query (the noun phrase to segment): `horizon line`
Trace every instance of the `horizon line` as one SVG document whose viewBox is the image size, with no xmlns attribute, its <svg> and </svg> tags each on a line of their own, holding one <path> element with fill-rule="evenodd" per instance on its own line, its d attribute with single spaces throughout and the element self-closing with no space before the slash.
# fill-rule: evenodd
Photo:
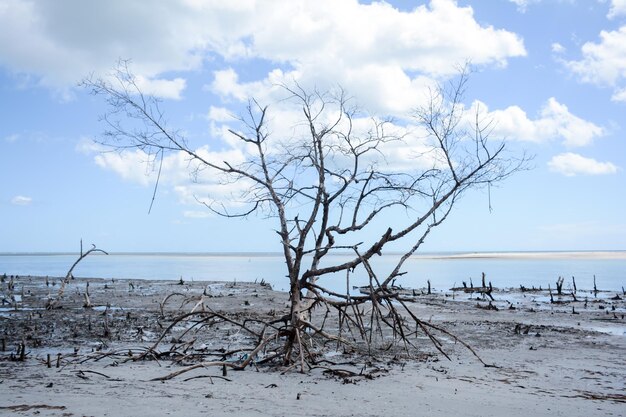
<svg viewBox="0 0 626 417">
<path fill-rule="evenodd" d="M 490 256 L 499 255 L 504 256 L 508 255 L 555 254 L 595 254 L 626 253 L 626 249 L 593 249 L 575 250 L 560 249 L 556 250 L 487 250 L 483 251 L 461 250 L 449 250 L 417 252 L 412 255 L 417 257 L 424 256 L 433 256 L 442 255 L 446 257 L 480 257 L 481 255 Z M 130 256 L 134 255 L 139 256 L 241 256 L 247 255 L 256 256 L 282 256 L 282 252 L 278 251 L 125 251 L 113 252 L 109 251 L 109 255 Z M 79 251 L 15 251 L 11 252 L 0 252 L 0 256 L 48 256 L 77 255 Z M 352 254 L 352 252 L 342 251 L 342 252 L 330 253 L 327 255 L 334 256 L 343 256 Z M 406 252 L 400 251 L 383 252 L 383 256 L 388 255 L 402 255 Z M 92 255 L 103 256 L 107 256 L 101 253 L 95 253 Z"/>
</svg>

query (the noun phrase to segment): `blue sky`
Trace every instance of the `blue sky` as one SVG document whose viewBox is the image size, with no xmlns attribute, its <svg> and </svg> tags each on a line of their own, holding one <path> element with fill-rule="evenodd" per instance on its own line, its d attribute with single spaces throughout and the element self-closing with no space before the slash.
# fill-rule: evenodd
<svg viewBox="0 0 626 417">
<path fill-rule="evenodd" d="M 453 78 L 456 65 L 470 60 L 474 69 L 464 103 L 469 112 L 478 107 L 497 123 L 492 135 L 508 139 L 512 149 L 534 153 L 533 170 L 516 175 L 491 191 L 491 213 L 488 194 L 482 189 L 463 197 L 447 222 L 429 236 L 424 251 L 575 250 L 626 250 L 626 130 L 626 0 L 590 0 L 390 1 L 386 3 L 343 0 L 238 1 L 234 2 L 186 0 L 152 3 L 136 0 L 112 0 L 108 2 L 0 0 L 0 233 L 0 252 L 75 251 L 80 239 L 111 251 L 279 251 L 273 223 L 257 216 L 247 220 L 228 220 L 209 215 L 193 196 L 207 191 L 190 181 L 180 160 L 169 159 L 154 209 L 148 214 L 156 174 L 135 155 L 102 155 L 92 141 L 105 129 L 97 118 L 106 110 L 102 100 L 75 86 L 88 74 L 106 75 L 120 58 L 128 59 L 144 90 L 163 98 L 163 106 L 172 124 L 184 130 L 194 146 L 224 147 L 224 128 L 229 126 L 227 114 L 240 112 L 247 97 L 272 102 L 272 83 L 292 79 L 306 86 L 342 86 L 370 112 L 402 117 L 418 104 L 426 86 Z"/>
</svg>

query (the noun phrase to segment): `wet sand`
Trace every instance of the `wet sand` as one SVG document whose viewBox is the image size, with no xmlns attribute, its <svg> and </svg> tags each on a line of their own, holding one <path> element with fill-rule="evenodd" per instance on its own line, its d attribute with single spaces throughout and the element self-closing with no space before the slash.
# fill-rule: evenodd
<svg viewBox="0 0 626 417">
<path fill-rule="evenodd" d="M 286 312 L 288 295 L 259 284 L 223 282 L 186 282 L 77 279 L 70 282 L 58 309 L 45 310 L 47 297 L 57 295 L 60 279 L 38 277 L 18 277 L 8 289 L 8 282 L 1 283 L 0 336 L 5 349 L 0 353 L 0 415 L 51 416 L 152 416 L 156 415 L 323 416 L 431 415 L 436 416 L 554 416 L 625 415 L 626 401 L 626 306 L 623 294 L 583 291 L 554 298 L 552 304 L 547 291 L 493 290 L 494 302 L 476 293 L 460 291 L 425 294 L 425 289 L 416 289 L 411 308 L 417 316 L 447 329 L 471 345 L 485 362 L 496 366 L 487 368 L 459 344 L 444 336 L 440 337 L 451 360 L 441 356 L 425 338 L 415 339 L 419 349 L 411 357 L 392 358 L 383 354 L 363 363 L 364 369 L 377 369 L 372 379 L 334 375 L 317 368 L 304 375 L 294 370 L 283 373 L 280 368 L 250 367 L 243 371 L 229 371 L 224 378 L 221 367 L 200 368 L 166 381 L 152 381 L 182 367 L 169 360 L 128 361 L 126 352 L 144 349 L 158 339 L 172 317 L 204 306 L 221 313 L 242 318 L 266 319 Z M 224 327 L 221 332 L 198 332 L 185 336 L 194 339 L 193 349 L 230 349 L 242 342 L 238 333 Z M 175 330 L 162 344 L 173 344 L 184 329 Z M 88 284 L 92 308 L 83 308 Z M 340 363 L 340 353 L 329 351 L 327 355 Z M 23 360 L 19 360 L 22 342 L 26 347 Z"/>
</svg>

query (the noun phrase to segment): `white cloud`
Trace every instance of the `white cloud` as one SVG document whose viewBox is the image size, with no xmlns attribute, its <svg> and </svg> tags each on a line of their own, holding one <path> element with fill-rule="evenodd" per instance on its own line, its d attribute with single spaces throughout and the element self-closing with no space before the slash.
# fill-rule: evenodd
<svg viewBox="0 0 626 417">
<path fill-rule="evenodd" d="M 265 94 L 277 84 L 291 84 L 294 80 L 304 87 L 325 89 L 338 84 L 356 96 L 357 101 L 373 112 L 403 112 L 422 103 L 424 87 L 433 84 L 432 78 L 447 77 L 456 73 L 458 65 L 469 59 L 476 65 L 488 65 L 505 66 L 509 58 L 526 55 L 522 40 L 513 33 L 480 25 L 475 21 L 472 8 L 458 6 L 451 0 L 434 0 L 427 6 L 416 7 L 412 12 L 401 12 L 385 3 L 362 5 L 352 0 L 312 2 L 291 1 L 266 18 L 285 24 L 265 24 L 252 34 L 250 47 L 256 56 L 273 61 L 288 63 L 292 69 L 286 71 L 272 70 L 264 80 L 240 83 L 235 69 L 216 72 L 212 88 L 215 93 L 238 100 Z"/>
<path fill-rule="evenodd" d="M 544 0 L 508 0 L 512 3 L 513 3 L 518 6 L 518 11 L 521 13 L 525 13 L 530 5 L 533 4 L 537 4 L 542 2 Z M 555 1 L 559 3 L 568 3 L 572 4 L 576 2 L 578 0 L 553 0 L 551 1 Z M 603 2 L 606 0 L 599 0 L 597 1 Z"/>
<path fill-rule="evenodd" d="M 548 163 L 548 167 L 553 171 L 567 176 L 586 175 L 597 175 L 614 174 L 618 172 L 618 167 L 612 163 L 608 162 L 600 162 L 591 158 L 587 158 L 575 153 L 565 153 L 554 156 Z"/>
<path fill-rule="evenodd" d="M 600 36 L 600 40 L 598 43 L 588 42 L 583 45 L 581 50 L 582 54 L 582 59 L 578 61 L 569 61 L 565 62 L 566 67 L 579 77 L 584 82 L 613 87 L 617 89 L 623 88 L 623 85 L 626 80 L 626 25 L 614 31 L 601 31 Z"/>
<path fill-rule="evenodd" d="M 426 169 L 441 165 L 440 155 L 433 151 L 432 144 L 428 143 L 427 133 L 420 127 L 413 125 L 409 118 L 398 123 L 384 123 L 384 134 L 388 137 L 403 138 L 403 140 L 393 140 L 381 145 L 379 149 L 380 153 L 373 152 L 368 156 L 361 160 L 362 165 L 373 163 L 379 165 L 385 165 L 388 169 L 410 171 L 418 169 Z M 274 156 L 283 154 L 285 148 L 293 147 L 299 147 L 303 139 L 309 137 L 310 133 L 308 125 L 304 123 L 301 103 L 296 100 L 285 99 L 285 93 L 284 89 L 278 89 L 277 97 L 270 106 L 265 119 L 265 127 L 271 135 L 271 139 L 265 143 L 268 152 Z M 354 145 L 360 139 L 368 137 L 375 129 L 373 122 L 381 120 L 370 113 L 363 111 L 354 116 L 350 122 L 344 117 L 340 123 L 336 126 L 336 130 L 346 132 L 350 130 L 353 137 Z M 241 145 L 239 141 L 228 129 L 241 125 L 233 124 L 231 118 L 222 124 L 212 124 L 212 135 L 234 149 Z M 316 122 L 321 126 L 334 125 L 339 115 L 337 109 L 330 102 L 325 105 L 325 110 L 318 118 Z M 332 162 L 327 160 L 327 164 L 351 164 L 336 154 Z M 347 109 L 359 101 L 354 99 L 346 103 Z M 216 117 L 220 117 L 222 112 L 215 110 Z M 334 140 L 331 136 L 327 140 Z M 329 94 L 333 94 L 332 89 Z"/>
<path fill-rule="evenodd" d="M 94 154 L 94 162 L 102 168 L 115 173 L 125 180 L 146 187 L 151 187 L 156 184 L 159 168 L 161 169 L 159 180 L 160 189 L 173 190 L 178 197 L 180 203 L 186 205 L 197 205 L 199 201 L 209 204 L 214 201 L 223 201 L 229 206 L 237 206 L 239 195 L 250 189 L 250 183 L 243 178 L 231 184 L 223 175 L 218 174 L 213 170 L 197 169 L 200 165 L 192 161 L 186 153 L 182 152 L 171 153 L 163 158 L 162 164 L 159 158 L 137 149 L 118 152 L 107 151 L 104 147 L 87 139 L 82 139 L 77 146 L 78 151 L 88 154 Z M 202 158 L 214 164 L 222 164 L 224 160 L 236 166 L 244 162 L 245 158 L 242 147 L 226 146 L 223 150 L 210 150 L 208 146 L 200 147 L 194 151 Z M 191 217 L 195 211 L 190 211 L 184 216 Z"/>
<path fill-rule="evenodd" d="M 24 206 L 30 205 L 32 203 L 32 199 L 33 198 L 25 196 L 20 195 L 13 197 L 11 200 L 11 204 L 15 205 Z"/>
<path fill-rule="evenodd" d="M 234 100 L 242 102 L 247 100 L 252 97 L 260 103 L 276 102 L 285 97 L 285 89 L 281 86 L 293 86 L 296 81 L 302 85 L 311 80 L 304 77 L 300 71 L 296 70 L 286 72 L 280 69 L 275 69 L 269 72 L 265 78 L 259 80 L 246 82 L 240 82 L 238 73 L 232 68 L 214 71 L 214 78 L 211 84 L 204 86 L 205 89 L 221 96 L 224 101 Z M 326 87 L 330 89 L 337 84 L 337 80 L 332 81 L 322 73 L 317 73 L 313 78 L 317 79 L 307 86 L 322 89 Z"/>
<path fill-rule="evenodd" d="M 172 80 L 160 79 L 151 79 L 141 76 L 136 76 L 136 82 L 138 87 L 143 93 L 156 96 L 157 97 L 177 100 L 181 99 L 181 94 L 186 86 L 186 80 L 182 78 L 176 78 Z"/>
<path fill-rule="evenodd" d="M 238 82 L 238 75 L 234 69 L 231 68 L 214 72 L 214 79 L 210 88 L 214 92 L 223 96 L 232 96 L 239 100 L 244 100 L 247 98 L 247 94 Z"/>
<path fill-rule="evenodd" d="M 7 142 L 16 142 L 20 137 L 20 135 L 18 134 L 12 134 L 5 137 L 4 136 L 4 141 Z"/>
<path fill-rule="evenodd" d="M 542 0 L 508 0 L 513 3 L 518 6 L 517 7 L 518 11 L 522 13 L 525 13 L 529 5 L 531 4 L 540 2 Z"/>
<path fill-rule="evenodd" d="M 133 70 L 145 79 L 149 89 L 165 97 L 179 98 L 185 81 L 181 78 L 164 79 L 164 73 L 199 69 L 208 54 L 214 53 L 228 60 L 259 58 L 289 69 L 285 74 L 272 71 L 259 83 L 240 84 L 232 72 L 218 72 L 215 88 L 240 100 L 259 88 L 267 88 L 273 78 L 290 77 L 304 83 L 339 83 L 352 92 L 365 85 L 373 103 L 381 102 L 390 105 L 390 97 L 399 91 L 407 91 L 396 107 L 403 107 L 424 83 L 419 76 L 444 77 L 455 74 L 455 66 L 469 59 L 475 65 L 505 66 L 510 58 L 526 55 L 522 39 L 516 33 L 477 23 L 471 7 L 462 7 L 452 0 L 436 0 L 405 13 L 385 3 L 360 4 L 357 0 L 294 0 L 281 2 L 280 7 L 270 0 L 249 0 L 232 2 L 188 0 L 162 2 L 148 7 L 142 0 L 112 0 L 94 3 L 77 0 L 59 0 L 52 2 L 28 0 L 4 0 L 0 13 L 0 63 L 15 73 L 35 75 L 43 86 L 69 87 L 90 72 L 103 73 L 120 57 L 133 59 Z"/>
<path fill-rule="evenodd" d="M 41 2 L 29 0 L 5 0 L 0 8 L 0 25 L 4 28 L 0 33 L 0 63 L 17 74 L 35 75 L 43 86 L 63 89 L 68 88 L 93 71 L 103 74 L 120 57 L 134 59 L 138 73 L 149 79 L 162 72 L 197 68 L 203 60 L 197 49 L 205 44 L 202 38 L 194 34 L 198 24 L 188 24 L 193 18 L 189 12 L 189 8 L 174 2 L 158 7 L 146 7 L 144 3 L 135 0 L 88 3 L 74 0 L 63 0 L 52 2 Z"/>
<path fill-rule="evenodd" d="M 387 63 L 391 62 L 400 67 L 432 74 L 449 74 L 454 72 L 454 65 L 469 59 L 476 64 L 506 64 L 506 58 L 525 55 L 525 50 L 521 39 L 513 33 L 479 25 L 474 18 L 471 7 L 460 7 L 452 0 L 432 0 L 429 6 L 419 6 L 411 12 L 401 12 L 385 3 L 360 4 L 353 0 L 330 1 L 324 0 L 320 2 L 293 1 L 273 15 L 272 19 L 289 23 L 281 25 L 263 25 L 258 32 L 254 32 L 254 45 L 260 56 L 277 60 L 294 60 L 305 67 L 328 60 L 331 67 L 345 67 L 349 62 L 352 68 L 358 68 L 366 64 Z"/>
<path fill-rule="evenodd" d="M 565 52 L 566 50 L 566 48 L 564 46 L 557 42 L 553 43 L 552 42 L 551 48 L 552 52 L 556 53 L 557 54 L 561 54 Z"/>
<path fill-rule="evenodd" d="M 626 0 L 611 0 L 611 4 L 609 12 L 607 16 L 609 19 L 613 19 L 617 17 L 626 15 Z"/>
<path fill-rule="evenodd" d="M 76 151 L 86 155 L 90 155 L 95 153 L 106 152 L 107 148 L 97 143 L 93 139 L 84 136 L 79 139 L 76 145 L 75 149 Z"/>
<path fill-rule="evenodd" d="M 614 101 L 622 102 L 626 102 L 626 88 L 624 88 L 615 91 L 611 98 Z"/>
<path fill-rule="evenodd" d="M 156 179 L 158 170 L 161 163 L 160 159 L 141 150 L 126 150 L 119 152 L 102 152 L 95 155 L 94 160 L 98 166 L 113 171 L 125 179 L 145 186 L 153 184 Z M 175 152 L 164 157 L 161 168 L 160 183 L 172 185 L 186 184 L 192 182 L 192 176 L 188 173 L 196 171 L 197 165 L 191 161 L 190 157 L 185 152 Z M 207 145 L 193 151 L 206 160 L 217 165 L 221 164 L 224 160 L 236 165 L 244 162 L 244 155 L 240 149 L 235 148 L 216 151 L 211 151 Z M 218 184 L 221 180 L 212 174 L 208 175 L 201 171 L 197 176 L 196 180 L 209 182 Z"/>
<path fill-rule="evenodd" d="M 209 111 L 207 117 L 210 121 L 219 122 L 231 122 L 235 120 L 235 117 L 231 110 L 223 107 L 210 106 Z"/>
<path fill-rule="evenodd" d="M 194 178 L 189 173 L 194 173 L 196 165 L 189 162 L 189 157 L 181 152 L 170 154 L 163 159 L 160 181 L 161 190 L 172 190 L 182 205 L 197 206 L 199 201 L 207 204 L 224 203 L 228 210 L 239 212 L 246 211 L 245 200 L 253 188 L 251 182 L 241 178 L 234 181 L 212 169 L 201 170 Z M 416 169 L 425 169 L 445 165 L 439 154 L 427 145 L 424 133 L 414 126 L 401 126 L 390 123 L 385 126 L 385 134 L 404 137 L 404 141 L 394 141 L 382 145 L 379 153 L 372 152 L 360 161 L 364 170 L 367 163 L 391 169 L 409 172 Z M 118 175 L 128 181 L 147 187 L 154 186 L 160 161 L 140 150 L 127 150 L 120 152 L 103 152 L 104 148 L 87 139 L 82 139 L 77 147 L 78 151 L 93 154 L 97 165 Z M 302 108 L 293 101 L 283 100 L 275 103 L 266 115 L 267 129 L 272 138 L 264 144 L 266 153 L 271 158 L 280 158 L 284 153 L 284 148 L 294 144 L 310 134 L 309 128 L 302 121 Z M 229 119 L 229 114 L 224 108 L 210 108 L 213 138 L 218 142 L 194 150 L 203 158 L 217 165 L 222 165 L 224 160 L 235 166 L 240 166 L 246 162 L 252 160 L 251 156 L 255 151 L 253 146 L 245 144 L 229 132 L 228 128 L 240 128 L 241 124 L 233 124 L 232 119 L 222 122 L 217 120 Z M 362 117 L 355 117 L 349 127 L 345 118 L 339 128 L 350 129 L 353 135 L 352 144 L 358 143 L 359 138 L 366 138 L 373 127 L 371 118 L 363 113 Z M 331 125 L 338 116 L 329 104 L 317 121 L 321 125 Z M 346 166 L 345 156 L 339 153 L 326 161 L 327 167 Z M 191 209 L 185 216 L 197 216 L 197 210 Z M 331 141 L 337 138 L 327 137 Z"/>
<path fill-rule="evenodd" d="M 468 115 L 475 115 L 478 110 L 484 120 L 494 122 L 492 135 L 508 138 L 514 140 L 534 142 L 539 143 L 560 138 L 564 145 L 570 147 L 579 147 L 591 144 L 595 138 L 604 135 L 604 129 L 571 113 L 567 107 L 559 102 L 554 98 L 550 98 L 542 108 L 537 119 L 530 119 L 524 110 L 517 106 L 511 106 L 503 110 L 496 110 L 489 112 L 487 106 L 476 100 L 472 105 L 472 111 Z"/>
<path fill-rule="evenodd" d="M 152 166 L 154 159 L 141 150 L 136 151 L 112 152 L 107 152 L 96 155 L 94 160 L 98 166 L 112 171 L 116 173 L 126 180 L 138 183 L 145 186 L 151 183 L 151 178 Z"/>
</svg>

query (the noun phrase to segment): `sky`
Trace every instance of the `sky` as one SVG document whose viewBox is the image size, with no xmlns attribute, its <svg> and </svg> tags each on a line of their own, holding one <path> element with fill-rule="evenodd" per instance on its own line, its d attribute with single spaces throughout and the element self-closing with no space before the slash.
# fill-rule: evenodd
<svg viewBox="0 0 626 417">
<path fill-rule="evenodd" d="M 128 60 L 142 90 L 159 98 L 170 124 L 184 132 L 194 146 L 228 153 L 227 129 L 251 97 L 268 104 L 276 101 L 275 84 L 294 80 L 305 87 L 330 88 L 340 85 L 370 114 L 392 116 L 401 121 L 419 105 L 428 86 L 454 79 L 458 66 L 470 61 L 472 69 L 463 105 L 470 113 L 477 109 L 494 121 L 493 137 L 507 139 L 510 149 L 534 155 L 532 170 L 521 172 L 490 190 L 475 190 L 460 200 L 448 220 L 431 234 L 422 249 L 428 251 L 626 250 L 626 0 L 357 1 L 353 0 L 243 0 L 228 2 L 213 0 L 172 0 L 164 3 L 135 0 L 86 1 L 80 0 L 0 0 L 0 252 L 40 252 L 77 251 L 80 240 L 112 252 L 215 252 L 280 251 L 274 220 L 259 216 L 229 220 L 210 214 L 194 198 L 207 191 L 189 178 L 184 161 L 174 155 L 166 160 L 154 207 L 148 214 L 156 177 L 154 168 L 143 163 L 146 155 L 103 153 L 95 143 L 105 129 L 99 118 L 107 109 L 101 97 L 94 97 L 77 84 L 88 76 L 106 77 L 121 59 Z"/>
</svg>

